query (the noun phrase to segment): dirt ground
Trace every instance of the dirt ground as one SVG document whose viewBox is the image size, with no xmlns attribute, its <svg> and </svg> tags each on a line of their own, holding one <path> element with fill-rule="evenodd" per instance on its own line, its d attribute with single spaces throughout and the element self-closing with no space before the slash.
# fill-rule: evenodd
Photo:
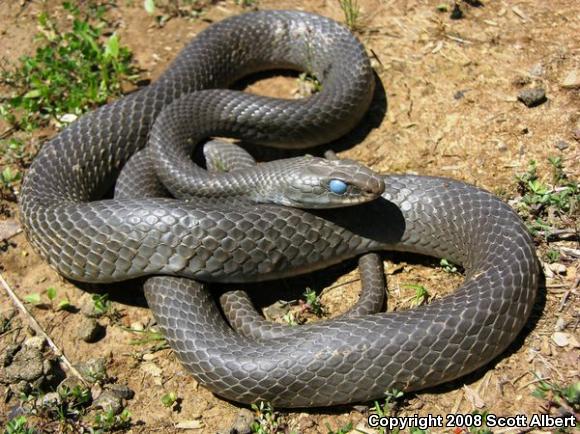
<svg viewBox="0 0 580 434">
<path fill-rule="evenodd" d="M 540 176 L 549 177 L 548 156 L 562 156 L 568 177 L 578 179 L 580 130 L 579 89 L 562 87 L 562 83 L 573 70 L 580 74 L 580 9 L 576 0 L 534 1 L 484 1 L 480 8 L 460 2 L 464 18 L 452 20 L 449 11 L 438 11 L 437 6 L 447 1 L 383 0 L 360 0 L 362 15 L 358 34 L 370 54 L 388 103 L 378 96 L 358 133 L 345 140 L 355 144 L 339 154 L 362 162 L 383 173 L 411 173 L 451 177 L 488 189 L 508 201 L 517 197 L 515 175 L 525 173 L 530 160 L 537 160 Z M 97 343 L 85 343 L 76 336 L 83 314 L 29 306 L 30 312 L 72 363 L 105 356 L 108 374 L 135 391 L 135 397 L 126 403 L 134 423 L 127 433 L 182 432 L 175 424 L 194 421 L 195 432 L 226 431 L 244 406 L 221 400 L 194 382 L 169 349 L 151 352 L 152 343 L 133 344 L 141 335 L 127 330 L 153 321 L 142 295 L 128 284 L 105 288 L 121 317 L 115 321 L 100 319 L 107 332 Z M 578 382 L 578 298 L 579 260 L 561 260 L 564 269 L 547 276 L 528 326 L 506 353 L 475 373 L 448 384 L 409 396 L 398 411 L 398 415 L 468 413 L 477 410 L 507 416 L 542 412 L 546 402 L 531 395 L 540 377 L 563 386 Z M 144 9 L 141 1 L 118 0 L 107 13 L 124 43 L 133 51 L 137 65 L 144 70 L 142 77 L 154 80 L 187 42 L 209 24 L 245 10 L 228 0 L 206 6 L 198 19 L 174 16 L 161 28 Z M 76 307 L 88 297 L 83 290 L 63 279 L 43 262 L 20 233 L 3 241 L 0 253 L 0 273 L 20 298 L 54 287 Z M 411 256 L 389 255 L 385 259 L 392 301 L 390 309 L 407 307 L 413 292 L 406 284 L 423 284 L 434 297 L 456 288 L 462 278 L 444 271 L 437 262 Z M 11 62 L 33 52 L 38 13 L 46 9 L 66 18 L 59 1 L 25 1 L 5 0 L 0 2 L 0 56 Z M 369 405 L 279 412 L 289 432 L 326 433 L 351 423 L 365 432 L 375 432 L 364 425 Z M 356 299 L 358 288 L 357 274 L 352 265 L 338 271 L 339 279 L 324 290 L 313 277 L 297 284 L 323 290 L 322 301 L 332 315 L 343 310 Z M 261 0 L 257 5 L 260 9 L 284 8 L 306 10 L 344 21 L 338 1 Z M 250 90 L 271 95 L 290 97 L 298 87 L 297 79 L 273 77 L 257 83 Z M 0 351 L 30 335 L 27 319 L 20 315 L 13 321 L 11 331 L 0 335 Z M 547 102 L 530 109 L 516 99 L 522 89 L 541 86 L 546 90 Z M 17 204 L 5 200 L 0 222 L 18 222 Z M 552 244 L 578 250 L 578 227 L 569 227 L 577 236 Z M 178 407 L 164 408 L 160 399 L 170 391 L 179 397 Z M 15 400 L 0 401 L 0 421 L 3 425 Z M 7 313 L 14 306 L 4 291 L 0 291 L 0 312 Z M 36 144 L 56 133 L 50 128 L 32 135 Z M 561 325 L 569 340 L 564 345 L 553 336 Z M 538 255 L 542 260 L 549 246 L 545 242 L 538 245 Z M 8 398 L 8 387 L 0 386 Z"/>
</svg>

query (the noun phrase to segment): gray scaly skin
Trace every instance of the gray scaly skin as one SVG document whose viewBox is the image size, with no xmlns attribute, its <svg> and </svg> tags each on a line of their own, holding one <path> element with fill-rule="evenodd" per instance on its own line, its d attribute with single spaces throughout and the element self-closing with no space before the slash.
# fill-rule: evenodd
<svg viewBox="0 0 580 434">
<path fill-rule="evenodd" d="M 175 183 L 174 169 L 165 163 L 183 157 L 195 144 L 181 143 L 167 155 L 154 147 L 165 140 L 162 132 L 151 125 L 163 108 L 183 94 L 200 89 L 223 87 L 251 71 L 280 67 L 302 68 L 314 72 L 323 83 L 322 93 L 302 101 L 277 100 L 224 90 L 206 90 L 169 106 L 164 119 L 179 140 L 184 129 L 173 123 L 185 108 L 200 108 L 186 121 L 200 124 L 193 142 L 211 135 L 241 137 L 251 141 L 298 147 L 330 141 L 352 129 L 368 106 L 373 88 L 371 68 L 361 45 L 344 28 L 325 18 L 299 12 L 264 11 L 233 17 L 210 27 L 189 44 L 155 84 L 82 117 L 43 147 L 26 176 L 21 195 L 22 221 L 30 242 L 54 268 L 71 279 L 95 282 L 109 282 L 146 275 L 176 275 L 207 281 L 240 282 L 279 278 L 318 269 L 367 252 L 388 249 L 444 257 L 466 267 L 465 283 L 452 295 L 414 310 L 330 321 L 277 340 L 257 341 L 238 335 L 227 326 L 209 296 L 194 282 L 178 277 L 150 277 L 145 288 L 150 307 L 179 358 L 201 384 L 225 398 L 248 403 L 262 398 L 282 407 L 322 406 L 380 398 L 388 387 L 411 391 L 441 383 L 475 370 L 502 352 L 520 331 L 529 316 L 537 290 L 539 270 L 531 240 L 517 214 L 490 193 L 454 180 L 417 176 L 383 176 L 385 189 L 381 199 L 354 207 L 312 212 L 266 204 L 230 209 L 227 202 L 217 206 L 160 198 L 99 200 L 131 156 L 144 146 L 149 133 L 153 144 L 147 152 L 162 156 L 157 173 Z M 184 159 L 175 170 L 184 168 L 187 177 L 201 172 Z"/>
</svg>

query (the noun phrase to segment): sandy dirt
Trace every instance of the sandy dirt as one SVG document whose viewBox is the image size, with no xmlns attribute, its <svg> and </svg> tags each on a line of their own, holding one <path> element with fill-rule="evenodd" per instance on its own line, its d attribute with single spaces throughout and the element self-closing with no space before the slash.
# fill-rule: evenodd
<svg viewBox="0 0 580 434">
<path fill-rule="evenodd" d="M 515 175 L 525 172 L 530 160 L 537 160 L 540 176 L 549 180 L 548 156 L 563 156 L 569 177 L 579 178 L 580 103 L 579 90 L 560 86 L 570 71 L 580 72 L 580 10 L 575 0 L 535 1 L 483 1 L 483 7 L 472 7 L 461 1 L 464 18 L 452 21 L 449 13 L 436 10 L 441 1 L 385 0 L 360 0 L 362 12 L 358 34 L 371 56 L 386 99 L 379 93 L 359 130 L 344 140 L 350 146 L 339 155 L 360 160 L 379 172 L 446 176 L 483 187 L 508 200 L 518 197 Z M 99 319 L 107 330 L 98 343 L 83 343 L 76 334 L 84 315 L 29 306 L 30 312 L 72 363 L 105 356 L 109 375 L 135 391 L 135 397 L 126 403 L 134 423 L 127 433 L 181 432 L 175 424 L 197 420 L 197 432 L 226 431 L 243 407 L 220 399 L 194 382 L 169 349 L 151 352 L 152 343 L 132 344 L 142 336 L 126 329 L 153 321 L 142 295 L 132 284 L 120 284 L 99 289 L 109 294 L 120 319 Z M 547 278 L 528 326 L 507 352 L 473 374 L 440 387 L 410 395 L 398 411 L 398 415 L 466 413 L 485 410 L 498 415 L 533 414 L 543 411 L 546 401 L 533 397 L 537 375 L 563 386 L 578 382 L 578 295 L 579 261 L 561 260 L 564 272 Z M 230 0 L 205 6 L 199 18 L 173 16 L 161 27 L 144 11 L 141 1 L 118 1 L 106 12 L 112 28 L 116 28 L 123 43 L 132 50 L 143 77 L 154 80 L 189 40 L 211 23 L 245 10 Z M 19 297 L 57 287 L 59 299 L 66 296 L 74 306 L 80 306 L 87 297 L 85 291 L 63 279 L 43 262 L 20 233 L 0 243 L 0 272 Z M 404 285 L 421 284 L 436 298 L 457 287 L 462 277 L 443 271 L 438 262 L 415 256 L 385 255 L 392 309 L 407 308 L 413 292 Z M 16 62 L 19 56 L 33 53 L 38 14 L 45 9 L 68 21 L 58 1 L 2 1 L 0 8 L 0 54 L 7 62 Z M 288 432 L 325 433 L 348 423 L 372 433 L 364 424 L 369 413 L 367 406 L 280 412 Z M 358 288 L 357 273 L 352 263 L 335 271 L 337 280 L 323 288 L 316 276 L 271 287 L 298 285 L 298 295 L 307 287 L 323 291 L 322 301 L 331 315 L 344 310 L 357 299 Z M 337 1 L 259 1 L 259 9 L 286 8 L 312 11 L 343 22 L 343 15 Z M 273 77 L 251 86 L 251 91 L 278 96 L 293 96 L 299 85 L 297 78 Z M 0 335 L 0 352 L 30 335 L 27 319 L 20 315 L 12 321 L 12 330 Z M 546 90 L 547 102 L 530 109 L 516 99 L 521 89 L 541 86 Z M 3 201 L 0 222 L 18 221 L 18 211 L 15 202 Z M 538 256 L 543 259 L 548 248 L 562 246 L 578 250 L 578 242 L 573 240 L 538 244 Z M 51 127 L 27 137 L 33 149 L 56 132 Z M 558 323 L 572 340 L 562 347 L 552 339 Z M 178 408 L 164 408 L 160 397 L 174 391 L 179 398 Z M 0 424 L 18 400 L 13 397 L 0 402 Z M 0 311 L 5 313 L 14 307 L 4 291 L 0 291 Z M 8 398 L 8 387 L 0 386 Z M 433 428 L 430 432 L 452 431 Z M 0 123 L 0 133 L 7 128 Z"/>
</svg>

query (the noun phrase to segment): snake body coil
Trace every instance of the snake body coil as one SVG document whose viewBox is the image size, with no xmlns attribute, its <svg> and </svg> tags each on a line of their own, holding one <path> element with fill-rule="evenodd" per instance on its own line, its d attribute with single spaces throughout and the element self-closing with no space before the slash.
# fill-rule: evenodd
<svg viewBox="0 0 580 434">
<path fill-rule="evenodd" d="M 517 215 L 506 205 L 487 192 L 459 182 L 438 178 L 414 176 L 384 176 L 385 191 L 379 200 L 351 208 L 311 212 L 271 205 L 257 205 L 234 209 L 161 198 L 100 200 L 129 158 L 145 145 L 149 134 L 159 145 L 165 138 L 152 126 L 162 109 L 181 96 L 196 91 L 195 100 L 174 103 L 173 117 L 190 116 L 199 129 L 194 141 L 213 135 L 240 137 L 254 142 L 302 147 L 332 140 L 354 127 L 370 103 L 373 75 L 362 47 L 349 32 L 329 19 L 299 12 L 263 11 L 230 18 L 210 27 L 185 48 L 157 83 L 84 116 L 44 146 L 34 161 L 23 184 L 21 200 L 22 219 L 29 241 L 63 275 L 80 281 L 105 282 L 156 274 L 182 277 L 152 277 L 145 288 L 149 304 L 177 355 L 200 382 L 221 396 L 244 403 L 264 399 L 285 407 L 321 406 L 378 398 L 391 386 L 410 391 L 457 378 L 485 364 L 507 347 L 524 325 L 530 313 L 538 283 L 538 266 L 531 240 Z M 256 341 L 236 334 L 225 324 L 209 295 L 183 276 L 204 281 L 242 282 L 278 278 L 318 269 L 367 252 L 385 249 L 407 251 L 447 258 L 466 267 L 466 281 L 454 294 L 412 311 L 331 320 L 276 340 Z M 324 82 L 322 93 L 302 101 L 280 100 L 213 88 L 224 87 L 247 73 L 277 67 L 308 69 Z M 159 177 L 175 180 L 171 162 L 191 150 L 183 148 L 173 155 L 153 145 L 149 153 L 167 159 L 158 164 Z M 178 182 L 171 191 L 179 193 L 182 185 Z"/>
</svg>

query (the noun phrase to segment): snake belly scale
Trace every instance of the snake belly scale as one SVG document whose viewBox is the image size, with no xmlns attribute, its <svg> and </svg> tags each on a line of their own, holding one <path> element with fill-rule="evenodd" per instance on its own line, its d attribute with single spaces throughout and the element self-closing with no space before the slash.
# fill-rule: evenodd
<svg viewBox="0 0 580 434">
<path fill-rule="evenodd" d="M 198 94 L 194 103 L 180 103 L 182 107 L 197 106 L 204 109 L 192 115 L 174 111 L 176 116 L 193 116 L 200 129 L 194 141 L 213 135 L 224 135 L 277 146 L 303 147 L 333 140 L 354 127 L 370 103 L 373 85 L 371 68 L 363 48 L 348 31 L 331 20 L 307 13 L 288 11 L 261 11 L 229 18 L 206 29 L 188 45 L 155 84 L 85 115 L 43 146 L 27 174 L 21 191 L 21 215 L 28 239 L 41 255 L 64 276 L 78 281 L 109 282 L 153 274 L 145 288 L 149 305 L 176 354 L 199 382 L 220 396 L 244 403 L 264 399 L 282 407 L 324 406 L 379 398 L 390 387 L 413 391 L 457 378 L 489 362 L 511 343 L 529 317 L 537 289 L 539 272 L 533 245 L 519 217 L 505 204 L 486 191 L 449 179 L 403 175 L 384 175 L 385 191 L 380 199 L 367 204 L 336 210 L 309 211 L 272 205 L 257 205 L 231 209 L 225 204 L 213 206 L 167 198 L 101 199 L 130 157 L 145 146 L 157 115 L 171 102 L 194 91 Z M 448 259 L 466 267 L 465 281 L 455 293 L 414 310 L 331 320 L 276 340 L 256 341 L 237 334 L 228 327 L 208 293 L 195 281 L 238 282 L 280 278 L 318 269 L 367 252 L 387 249 L 414 252 Z M 323 91 L 307 100 L 293 101 L 251 96 L 222 88 L 250 72 L 279 67 L 308 70 L 322 80 Z M 160 178 L 171 174 L 172 168 L 162 162 Z"/>
</svg>

